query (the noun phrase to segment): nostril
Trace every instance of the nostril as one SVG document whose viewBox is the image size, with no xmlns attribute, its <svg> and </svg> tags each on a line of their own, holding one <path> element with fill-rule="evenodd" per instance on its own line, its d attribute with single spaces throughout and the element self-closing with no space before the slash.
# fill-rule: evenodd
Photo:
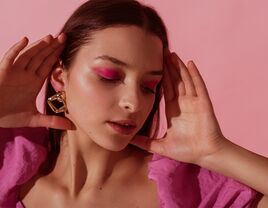
<svg viewBox="0 0 268 208">
<path fill-rule="evenodd" d="M 120 105 L 121 109 L 124 109 L 131 112 L 135 112 L 138 111 L 139 106 L 139 102 L 138 99 L 130 95 L 128 95 L 127 98 L 125 97 L 119 101 L 119 107 Z"/>
<path fill-rule="evenodd" d="M 124 103 L 126 104 L 122 107 L 126 110 L 132 112 L 136 112 L 138 108 L 136 107 L 138 106 L 128 103 L 129 104 Z"/>
<path fill-rule="evenodd" d="M 129 109 L 127 110 L 131 109 L 130 110 L 136 109 L 134 107 L 129 105 L 125 105 L 125 109 Z"/>
</svg>

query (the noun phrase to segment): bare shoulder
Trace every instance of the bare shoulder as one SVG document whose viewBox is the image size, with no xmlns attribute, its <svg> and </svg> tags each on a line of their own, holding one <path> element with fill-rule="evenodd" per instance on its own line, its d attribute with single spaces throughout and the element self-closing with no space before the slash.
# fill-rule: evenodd
<svg viewBox="0 0 268 208">
<path fill-rule="evenodd" d="M 21 186 L 20 190 L 20 194 L 19 196 L 21 201 L 24 205 L 24 206 L 28 208 L 35 207 L 42 207 L 48 205 L 50 206 L 53 199 L 51 196 L 56 197 L 56 193 L 57 194 L 61 193 L 58 188 L 59 187 L 57 184 L 50 181 L 49 177 L 43 176 L 42 176 L 38 174 L 35 176 L 30 180 Z"/>
</svg>

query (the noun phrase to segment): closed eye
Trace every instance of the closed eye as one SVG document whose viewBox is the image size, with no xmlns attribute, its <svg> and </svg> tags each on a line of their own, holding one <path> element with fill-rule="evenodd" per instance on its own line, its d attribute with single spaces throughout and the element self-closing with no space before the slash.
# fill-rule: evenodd
<svg viewBox="0 0 268 208">
<path fill-rule="evenodd" d="M 153 89 L 147 87 L 143 87 L 144 90 L 149 93 L 156 94 L 156 91 Z"/>
<path fill-rule="evenodd" d="M 156 94 L 157 88 L 161 83 L 161 81 L 157 83 L 156 81 L 147 81 L 145 86 L 144 87 L 145 90 L 154 94 Z"/>
<path fill-rule="evenodd" d="M 108 79 L 101 76 L 99 76 L 99 78 L 100 80 L 109 84 L 115 84 L 121 80 L 120 78 L 116 79 Z M 155 89 L 153 89 L 147 86 L 142 86 L 143 91 L 146 93 L 152 94 L 156 94 L 156 86 Z"/>
<path fill-rule="evenodd" d="M 100 80 L 106 82 L 111 83 L 120 81 L 119 77 L 118 79 L 108 79 L 101 76 L 100 75 Z"/>
</svg>

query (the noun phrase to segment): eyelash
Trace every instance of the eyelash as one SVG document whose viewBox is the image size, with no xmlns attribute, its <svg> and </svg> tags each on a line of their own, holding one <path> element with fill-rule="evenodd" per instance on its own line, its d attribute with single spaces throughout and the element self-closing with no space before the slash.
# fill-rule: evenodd
<svg viewBox="0 0 268 208">
<path fill-rule="evenodd" d="M 112 84 L 117 82 L 121 80 L 119 79 L 107 79 L 103 77 L 100 77 L 100 80 L 105 82 L 109 84 L 109 83 Z M 142 88 L 148 93 L 155 94 L 157 93 L 153 90 L 147 87 Z"/>
<path fill-rule="evenodd" d="M 116 82 L 120 80 L 121 79 L 107 79 L 103 77 L 100 77 L 100 80 L 107 82 Z"/>
</svg>

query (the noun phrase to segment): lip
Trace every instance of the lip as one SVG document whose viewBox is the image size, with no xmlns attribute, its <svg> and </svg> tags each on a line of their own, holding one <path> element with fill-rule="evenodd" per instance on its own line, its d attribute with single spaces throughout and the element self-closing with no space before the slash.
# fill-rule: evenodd
<svg viewBox="0 0 268 208">
<path fill-rule="evenodd" d="M 136 128 L 136 126 L 135 122 L 128 120 L 123 120 L 119 121 L 109 121 L 107 122 L 110 127 L 117 132 L 124 135 L 128 135 L 134 132 Z M 127 124 L 131 126 L 124 126 L 122 125 Z"/>
</svg>

